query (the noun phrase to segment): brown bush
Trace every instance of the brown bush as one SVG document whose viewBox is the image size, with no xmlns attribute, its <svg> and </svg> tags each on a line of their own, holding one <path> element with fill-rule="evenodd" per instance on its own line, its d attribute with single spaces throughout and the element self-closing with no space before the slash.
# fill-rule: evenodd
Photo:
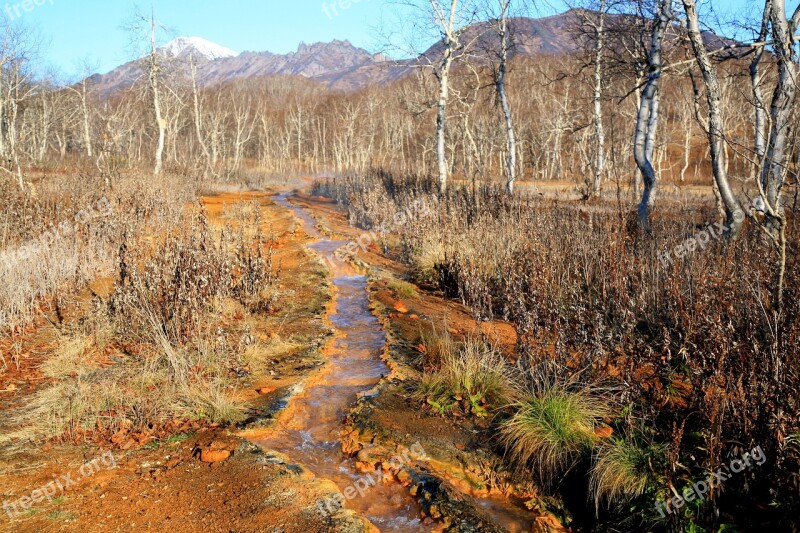
<svg viewBox="0 0 800 533">
<path fill-rule="evenodd" d="M 780 494 L 790 481 L 789 473 L 770 467 L 789 460 L 783 441 L 799 429 L 798 406 L 800 386 L 800 311 L 798 300 L 797 228 L 790 231 L 790 261 L 786 280 L 786 307 L 780 316 L 771 306 L 777 258 L 757 228 L 749 227 L 735 243 L 711 238 L 706 248 L 665 263 L 658 255 L 697 234 L 715 216 L 711 207 L 671 205 L 659 212 L 652 237 L 641 236 L 628 221 L 632 215 L 611 204 L 568 204 L 525 196 L 510 198 L 499 187 L 459 188 L 438 196 L 433 181 L 418 177 L 402 178 L 378 171 L 367 176 L 319 186 L 346 206 L 352 221 L 368 228 L 422 200 L 430 208 L 425 214 L 396 229 L 401 235 L 400 253 L 423 282 L 431 282 L 470 307 L 478 319 L 500 317 L 512 321 L 518 329 L 522 359 L 533 365 L 555 359 L 565 375 L 586 368 L 586 380 L 617 383 L 622 404 L 630 405 L 644 425 L 655 428 L 656 439 L 670 447 L 670 463 L 662 474 L 675 487 L 703 472 L 717 470 L 731 450 L 761 445 L 772 462 L 753 479 L 742 476 L 729 481 L 725 492 L 746 494 L 765 505 L 786 503 L 772 501 L 769 490 Z M 733 501 L 723 495 L 708 502 L 711 509 Z M 667 487 L 658 488 L 666 497 Z"/>
</svg>

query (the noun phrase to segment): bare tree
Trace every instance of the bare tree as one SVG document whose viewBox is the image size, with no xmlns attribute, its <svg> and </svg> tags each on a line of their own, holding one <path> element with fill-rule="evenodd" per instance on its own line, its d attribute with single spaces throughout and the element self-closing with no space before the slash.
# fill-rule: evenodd
<svg viewBox="0 0 800 533">
<path fill-rule="evenodd" d="M 442 55 L 438 67 L 434 71 L 439 83 L 439 91 L 437 103 L 436 138 L 436 151 L 440 192 L 444 193 L 447 187 L 449 172 L 446 151 L 446 132 L 447 108 L 450 91 L 450 72 L 455 57 L 461 45 L 460 40 L 460 29 L 456 27 L 458 14 L 458 0 L 450 0 L 446 2 L 439 0 L 430 0 L 430 4 L 440 28 L 443 47 Z"/>
<path fill-rule="evenodd" d="M 731 237 L 736 237 L 746 216 L 729 183 L 726 163 L 724 123 L 721 108 L 721 92 L 716 70 L 712 64 L 699 24 L 699 17 L 695 0 L 682 0 L 687 19 L 688 34 L 705 86 L 706 99 L 708 107 L 708 120 L 705 124 L 711 155 L 713 173 L 717 190 L 723 204 L 726 220 L 726 236 Z"/>
<path fill-rule="evenodd" d="M 766 43 L 769 33 L 772 0 L 765 0 L 761 26 L 750 65 L 749 69 L 751 80 L 751 85 L 755 117 L 754 124 L 755 133 L 754 138 L 755 172 L 759 173 L 763 167 L 766 154 L 767 116 L 767 109 L 763 91 L 764 75 L 761 70 L 761 65 L 766 47 Z"/>
<path fill-rule="evenodd" d="M 137 11 L 134 13 L 127 29 L 133 42 L 134 50 L 139 50 L 140 39 L 145 32 L 148 36 L 147 43 L 147 52 L 141 63 L 143 67 L 143 73 L 147 80 L 148 95 L 152 108 L 153 116 L 158 133 L 154 156 L 154 176 L 160 176 L 163 165 L 163 157 L 166 141 L 166 132 L 167 124 L 162 112 L 162 83 L 164 58 L 157 46 L 157 32 L 158 28 L 154 8 L 148 16 Z"/>
<path fill-rule="evenodd" d="M 20 156 L 20 138 L 19 123 L 20 113 L 25 101 L 36 93 L 36 86 L 33 82 L 29 63 L 35 53 L 36 44 L 30 33 L 23 28 L 6 21 L 2 29 L 2 43 L 0 43 L 0 155 L 10 168 L 0 165 L 1 169 L 15 177 L 19 188 L 24 191 L 26 187 Z"/>
<path fill-rule="evenodd" d="M 780 198 L 787 173 L 787 148 L 791 125 L 791 119 L 797 91 L 797 74 L 798 66 L 795 60 L 795 36 L 800 19 L 800 6 L 797 7 L 791 19 L 787 18 L 785 0 L 772 0 L 764 6 L 768 10 L 772 31 L 773 51 L 776 59 L 778 74 L 777 84 L 773 96 L 770 111 L 771 128 L 765 158 L 765 163 L 761 177 L 762 199 L 767 208 L 766 213 L 770 226 L 776 229 L 783 224 L 782 209 Z"/>
<path fill-rule="evenodd" d="M 580 36 L 591 48 L 591 58 L 588 62 L 592 68 L 592 86 L 593 118 L 595 149 L 593 165 L 593 178 L 586 194 L 592 197 L 600 196 L 606 164 L 606 144 L 603 109 L 605 74 L 605 62 L 607 33 L 606 22 L 613 0 L 600 0 L 589 5 L 596 9 L 576 9 L 580 22 Z"/>
<path fill-rule="evenodd" d="M 495 84 L 498 101 L 504 117 L 506 137 L 506 159 L 505 163 L 506 187 L 508 194 L 513 194 L 516 180 L 516 160 L 517 142 L 513 116 L 507 92 L 506 81 L 508 69 L 509 53 L 513 45 L 511 31 L 509 25 L 509 16 L 513 0 L 494 0 L 496 12 L 492 22 L 492 27 L 499 39 L 499 44 L 497 52 L 498 65 L 495 74 Z"/>
<path fill-rule="evenodd" d="M 154 176 L 160 176 L 162 168 L 162 162 L 165 143 L 165 138 L 166 122 L 162 115 L 159 80 L 161 67 L 161 57 L 157 48 L 156 39 L 156 24 L 154 12 L 151 13 L 150 52 L 147 61 L 149 73 L 150 88 L 152 92 L 153 103 L 156 123 L 158 130 L 158 141 L 155 154 L 155 159 Z"/>
<path fill-rule="evenodd" d="M 638 212 L 640 222 L 647 231 L 650 227 L 650 213 L 655 200 L 658 183 L 658 174 L 655 169 L 652 158 L 659 116 L 660 94 L 660 88 L 663 69 L 663 46 L 665 34 L 674 17 L 671 0 L 659 0 L 652 31 L 648 62 L 648 78 L 641 95 L 634 140 L 634 159 L 643 177 L 644 186 Z"/>
<path fill-rule="evenodd" d="M 86 151 L 86 156 L 91 159 L 93 156 L 93 146 L 91 130 L 91 111 L 89 105 L 90 96 L 89 79 L 89 75 L 90 69 L 88 63 L 84 63 L 82 71 L 82 80 L 75 86 L 69 86 L 67 89 L 75 95 L 79 100 L 79 106 L 81 114 L 81 120 L 84 148 Z"/>
<path fill-rule="evenodd" d="M 436 116 L 435 143 L 434 148 L 439 186 L 442 193 L 447 189 L 451 166 L 448 161 L 447 140 L 448 107 L 451 95 L 451 72 L 455 63 L 465 59 L 472 44 L 480 35 L 474 35 L 472 42 L 466 43 L 461 40 L 477 13 L 476 0 L 398 0 L 398 4 L 414 12 L 416 21 L 412 30 L 407 35 L 411 41 L 411 50 L 406 49 L 404 52 L 418 53 L 417 45 L 434 35 L 438 40 L 437 44 L 419 56 L 417 67 L 430 69 L 437 83 L 435 100 Z"/>
<path fill-rule="evenodd" d="M 766 35 L 767 19 L 772 31 L 772 48 L 777 66 L 777 80 L 772 99 L 770 110 L 770 129 L 761 176 L 757 181 L 760 193 L 758 210 L 764 217 L 762 227 L 775 246 L 779 256 L 779 261 L 774 298 L 774 309 L 777 315 L 782 314 L 784 301 L 783 297 L 787 264 L 787 221 L 783 205 L 782 195 L 790 164 L 788 153 L 792 126 L 792 119 L 797 93 L 798 65 L 795 59 L 796 47 L 796 35 L 800 21 L 800 5 L 796 8 L 791 18 L 787 18 L 785 0 L 767 0 L 765 4 L 761 35 Z M 753 78 L 754 87 L 758 81 L 756 69 Z"/>
<path fill-rule="evenodd" d="M 203 133 L 203 129 L 201 107 L 197 84 L 197 69 L 194 60 L 194 55 L 190 53 L 190 64 L 191 84 L 193 104 L 195 133 L 206 162 L 206 171 L 212 171 L 212 164 L 211 155 L 206 144 Z"/>
</svg>

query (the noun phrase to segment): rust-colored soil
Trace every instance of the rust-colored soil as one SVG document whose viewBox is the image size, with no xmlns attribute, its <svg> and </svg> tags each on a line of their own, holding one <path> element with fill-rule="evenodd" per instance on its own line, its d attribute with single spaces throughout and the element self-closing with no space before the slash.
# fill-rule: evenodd
<svg viewBox="0 0 800 533">
<path fill-rule="evenodd" d="M 337 492 L 336 487 L 316 479 L 298 465 L 276 455 L 268 455 L 228 430 L 177 422 L 167 430 L 103 442 L 102 435 L 87 442 L 37 444 L 19 443 L 0 452 L 0 484 L 8 512 L 0 516 L 0 531 L 284 531 L 288 532 L 363 531 L 365 523 L 345 510 L 331 516 L 317 505 Z M 233 193 L 204 198 L 202 203 L 213 227 L 235 230 L 237 223 L 229 208 L 243 204 L 260 206 L 264 233 L 270 237 L 269 245 L 275 251 L 274 266 L 281 276 L 276 308 L 268 315 L 245 315 L 234 310 L 222 320 L 245 323 L 258 347 L 275 353 L 261 370 L 243 378 L 240 389 L 241 400 L 251 406 L 251 424 L 267 425 L 288 390 L 316 374 L 325 361 L 319 349 L 330 335 L 325 313 L 331 296 L 323 267 L 302 245 L 309 240 L 290 211 L 275 205 L 268 193 Z M 55 350 L 55 328 L 45 319 L 13 341 L 4 340 L 0 346 L 9 366 L 0 375 L 0 409 L 4 413 L 0 431 L 6 431 L 7 415 L 47 381 L 37 369 Z M 93 294 L 106 296 L 113 288 L 113 280 L 99 280 L 66 307 L 66 316 L 55 318 L 66 323 L 80 316 Z M 78 475 L 85 462 L 113 454 L 114 468 L 103 466 L 90 476 Z M 77 481 L 47 498 L 35 491 L 66 476 Z M 209 464 L 203 460 L 225 460 Z M 33 495 L 36 501 L 22 499 Z"/>
<path fill-rule="evenodd" d="M 278 306 L 268 315 L 250 316 L 234 309 L 222 319 L 248 331 L 261 349 L 275 351 L 265 366 L 242 380 L 239 397 L 251 408 L 246 432 L 175 421 L 170 432 L 126 437 L 115 443 L 97 441 L 66 444 L 17 445 L 15 453 L 0 450 L 0 480 L 3 500 L 17 506 L 18 514 L 0 517 L 1 531 L 273 531 L 277 532 L 370 531 L 370 526 L 351 511 L 341 510 L 331 516 L 319 504 L 339 492 L 334 484 L 314 478 L 309 472 L 282 456 L 263 452 L 241 437 L 266 431 L 300 384 L 314 383 L 326 361 L 323 351 L 332 333 L 327 316 L 331 306 L 331 287 L 321 262 L 302 245 L 311 241 L 290 211 L 275 204 L 270 193 L 233 193 L 203 198 L 202 205 L 215 229 L 235 230 L 238 222 L 229 209 L 232 205 L 258 205 L 280 277 Z M 505 498 L 500 505 L 510 520 L 527 524 L 511 531 L 556 531 L 560 528 L 529 483 L 505 472 L 501 457 L 490 450 L 487 420 L 466 418 L 456 419 L 437 416 L 409 397 L 424 348 L 424 337 L 444 325 L 455 337 L 481 336 L 512 357 L 517 340 L 514 328 L 504 322 L 477 323 L 464 306 L 419 288 L 398 292 L 406 272 L 399 260 L 374 244 L 356 254 L 352 262 L 370 276 L 369 291 L 373 310 L 387 331 L 386 360 L 393 372 L 379 387 L 380 395 L 365 397 L 350 415 L 343 450 L 353 452 L 375 447 L 391 450 L 421 442 L 430 459 L 419 466 L 424 474 L 443 479 L 459 493 L 499 499 L 511 494 L 520 505 L 514 507 Z M 5 416 L 45 382 L 37 368 L 54 350 L 53 328 L 46 321 L 19 338 L 14 363 L 0 377 L 0 408 Z M 336 238 L 355 239 L 363 232 L 349 226 L 343 213 L 329 200 L 301 195 L 292 201 L 311 210 L 323 230 Z M 113 458 L 113 468 L 95 460 L 94 475 L 82 477 L 53 496 L 32 503 L 21 499 L 54 480 L 80 472 L 82 465 L 98 457 Z M 111 286 L 106 279 L 87 293 L 107 293 Z M 12 346 L 0 345 L 8 360 Z"/>
<path fill-rule="evenodd" d="M 14 517 L 5 514 L 0 518 L 3 531 L 162 531 L 188 532 L 271 531 L 301 532 L 326 531 L 330 524 L 317 508 L 317 501 L 331 494 L 332 488 L 316 483 L 300 466 L 288 464 L 279 457 L 266 454 L 251 445 L 220 430 L 204 430 L 185 440 L 155 444 L 138 450 L 126 452 L 115 450 L 104 452 L 93 447 L 55 447 L 4 460 L 0 481 L 4 487 L 3 498 L 13 512 L 15 502 L 20 514 Z M 25 510 L 19 499 L 63 476 L 70 476 L 76 483 Z M 222 463 L 205 463 L 200 460 L 200 451 L 213 446 L 232 454 Z M 113 461 L 98 461 L 97 473 L 81 478 L 83 464 L 105 453 L 113 454 Z"/>
</svg>

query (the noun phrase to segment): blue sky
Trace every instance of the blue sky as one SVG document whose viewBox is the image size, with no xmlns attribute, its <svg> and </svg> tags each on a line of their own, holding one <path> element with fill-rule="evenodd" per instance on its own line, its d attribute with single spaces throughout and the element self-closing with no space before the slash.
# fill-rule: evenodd
<svg viewBox="0 0 800 533">
<path fill-rule="evenodd" d="M 237 51 L 254 50 L 284 53 L 296 50 L 299 43 L 348 39 L 356 45 L 374 52 L 380 50 L 382 40 L 379 35 L 395 25 L 399 11 L 396 0 L 349 0 L 350 8 L 342 9 L 339 5 L 347 5 L 348 0 L 205 0 L 153 0 L 157 18 L 171 30 L 161 36 L 162 42 L 180 35 L 199 36 Z M 95 71 L 104 72 L 133 58 L 135 53 L 122 26 L 137 6 L 149 11 L 151 1 L 119 0 L 0 0 L 0 7 L 6 14 L 37 30 L 42 36 L 41 59 L 55 70 L 70 77 L 80 72 L 80 64 L 87 59 Z M 740 11 L 761 2 L 757 0 L 713 0 L 713 4 L 729 10 Z M 562 7 L 542 7 L 543 14 L 551 14 Z M 789 8 L 798 2 L 789 0 Z"/>
</svg>

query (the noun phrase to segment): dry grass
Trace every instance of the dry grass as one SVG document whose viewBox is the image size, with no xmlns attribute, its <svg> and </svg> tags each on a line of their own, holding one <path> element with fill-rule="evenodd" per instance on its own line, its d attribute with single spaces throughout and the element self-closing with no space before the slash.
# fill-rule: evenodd
<svg viewBox="0 0 800 533">
<path fill-rule="evenodd" d="M 5 249 L 0 257 L 0 332 L 7 333 L 32 322 L 39 314 L 40 305 L 50 296 L 60 290 L 83 286 L 96 278 L 113 270 L 114 252 L 106 240 L 90 238 L 88 242 L 76 238 L 65 238 L 52 241 L 37 240 L 32 243 L 15 246 Z"/>
<path fill-rule="evenodd" d="M 506 363 L 501 354 L 476 339 L 469 339 L 460 344 L 440 343 L 437 350 L 440 361 L 438 369 L 423 374 L 416 395 L 443 415 L 459 408 L 465 412 L 478 416 L 486 416 L 491 409 L 504 405 L 512 396 L 513 390 Z"/>
<path fill-rule="evenodd" d="M 388 282 L 387 287 L 391 290 L 396 294 L 398 298 L 412 298 L 417 295 L 417 291 L 415 286 L 408 282 L 401 280 L 393 279 Z"/>
<path fill-rule="evenodd" d="M 441 366 L 444 360 L 451 357 L 458 352 L 458 347 L 456 339 L 450 333 L 446 324 L 439 328 L 434 324 L 431 330 L 422 335 L 422 343 L 426 350 L 422 354 L 422 368 Z"/>
<path fill-rule="evenodd" d="M 118 354 L 110 361 L 103 361 L 102 352 L 92 338 L 79 333 L 73 336 L 64 336 L 57 350 L 42 366 L 43 373 L 54 381 L 41 389 L 22 407 L 16 411 L 11 421 L 16 430 L 3 436 L 2 443 L 17 443 L 55 439 L 74 440 L 97 434 L 101 439 L 122 429 L 147 432 L 171 420 L 203 420 L 216 423 L 236 423 L 244 418 L 243 407 L 236 403 L 235 376 L 231 375 L 231 369 L 241 366 L 242 355 L 219 343 L 211 347 L 208 340 L 218 335 L 216 328 L 204 332 L 194 346 L 173 346 L 163 336 L 160 345 L 142 345 L 136 354 Z"/>
<path fill-rule="evenodd" d="M 571 383 L 539 383 L 513 405 L 513 415 L 501 425 L 501 438 L 516 463 L 528 466 L 545 481 L 549 483 L 571 468 L 595 446 L 599 439 L 595 432 L 612 413 L 607 397 L 594 388 Z"/>
<path fill-rule="evenodd" d="M 257 342 L 246 347 L 242 355 L 242 361 L 256 373 L 262 373 L 269 369 L 269 363 L 274 359 L 282 359 L 287 355 L 298 351 L 305 345 L 301 339 L 288 338 L 277 335 L 273 335 L 267 342 Z"/>
<path fill-rule="evenodd" d="M 79 368 L 87 366 L 90 363 L 91 351 L 94 347 L 93 338 L 80 334 L 74 336 L 65 338 L 60 343 L 54 354 L 41 365 L 40 369 L 45 376 L 51 379 L 60 380 L 65 378 L 76 372 Z"/>
<path fill-rule="evenodd" d="M 633 439 L 615 438 L 609 442 L 605 442 L 597 448 L 591 473 L 590 484 L 594 496 L 596 509 L 599 511 L 602 501 L 610 506 L 639 497 L 649 488 L 655 485 L 658 477 L 655 472 L 666 461 L 666 446 L 641 445 Z"/>
<path fill-rule="evenodd" d="M 273 283 L 277 275 L 271 261 L 272 254 L 256 204 L 234 212 L 235 231 L 214 233 L 203 214 L 186 216 L 183 198 L 174 206 L 153 202 L 145 195 L 129 206 L 137 212 L 122 211 L 114 223 L 130 222 L 130 234 L 120 228 L 106 228 L 100 241 L 77 238 L 70 241 L 82 254 L 80 261 L 93 260 L 98 249 L 109 255 L 109 259 L 99 265 L 117 265 L 115 292 L 107 299 L 95 300 L 98 311 L 82 317 L 68 327 L 56 323 L 59 345 L 40 367 L 48 381 L 8 421 L 12 430 L 2 436 L 1 442 L 12 445 L 52 439 L 73 441 L 88 438 L 106 439 L 118 432 L 153 434 L 169 422 L 188 420 L 227 424 L 243 420 L 243 406 L 237 402 L 237 380 L 246 373 L 247 361 L 257 358 L 240 341 L 243 332 L 236 330 L 242 322 L 231 318 L 269 312 L 277 293 Z M 28 306 L 37 306 L 49 293 L 50 289 L 37 292 L 26 286 L 19 291 L 27 297 Z M 89 271 L 82 276 L 59 280 L 73 290 L 93 277 Z M 62 261 L 67 269 L 74 267 L 51 250 L 46 261 Z M 132 202 L 136 193 L 127 188 L 119 194 Z M 175 201 L 175 194 L 164 196 Z"/>
<path fill-rule="evenodd" d="M 148 228 L 162 229 L 172 225 L 194 192 L 190 184 L 169 175 L 155 182 L 147 176 L 132 174 L 119 181 L 114 190 L 103 189 L 101 185 L 77 174 L 58 175 L 38 181 L 35 195 L 25 194 L 10 186 L 0 208 L 0 335 L 15 335 L 41 315 L 41 309 L 79 290 L 98 277 L 108 275 L 115 267 L 117 252 L 126 235 L 144 235 Z"/>
</svg>

